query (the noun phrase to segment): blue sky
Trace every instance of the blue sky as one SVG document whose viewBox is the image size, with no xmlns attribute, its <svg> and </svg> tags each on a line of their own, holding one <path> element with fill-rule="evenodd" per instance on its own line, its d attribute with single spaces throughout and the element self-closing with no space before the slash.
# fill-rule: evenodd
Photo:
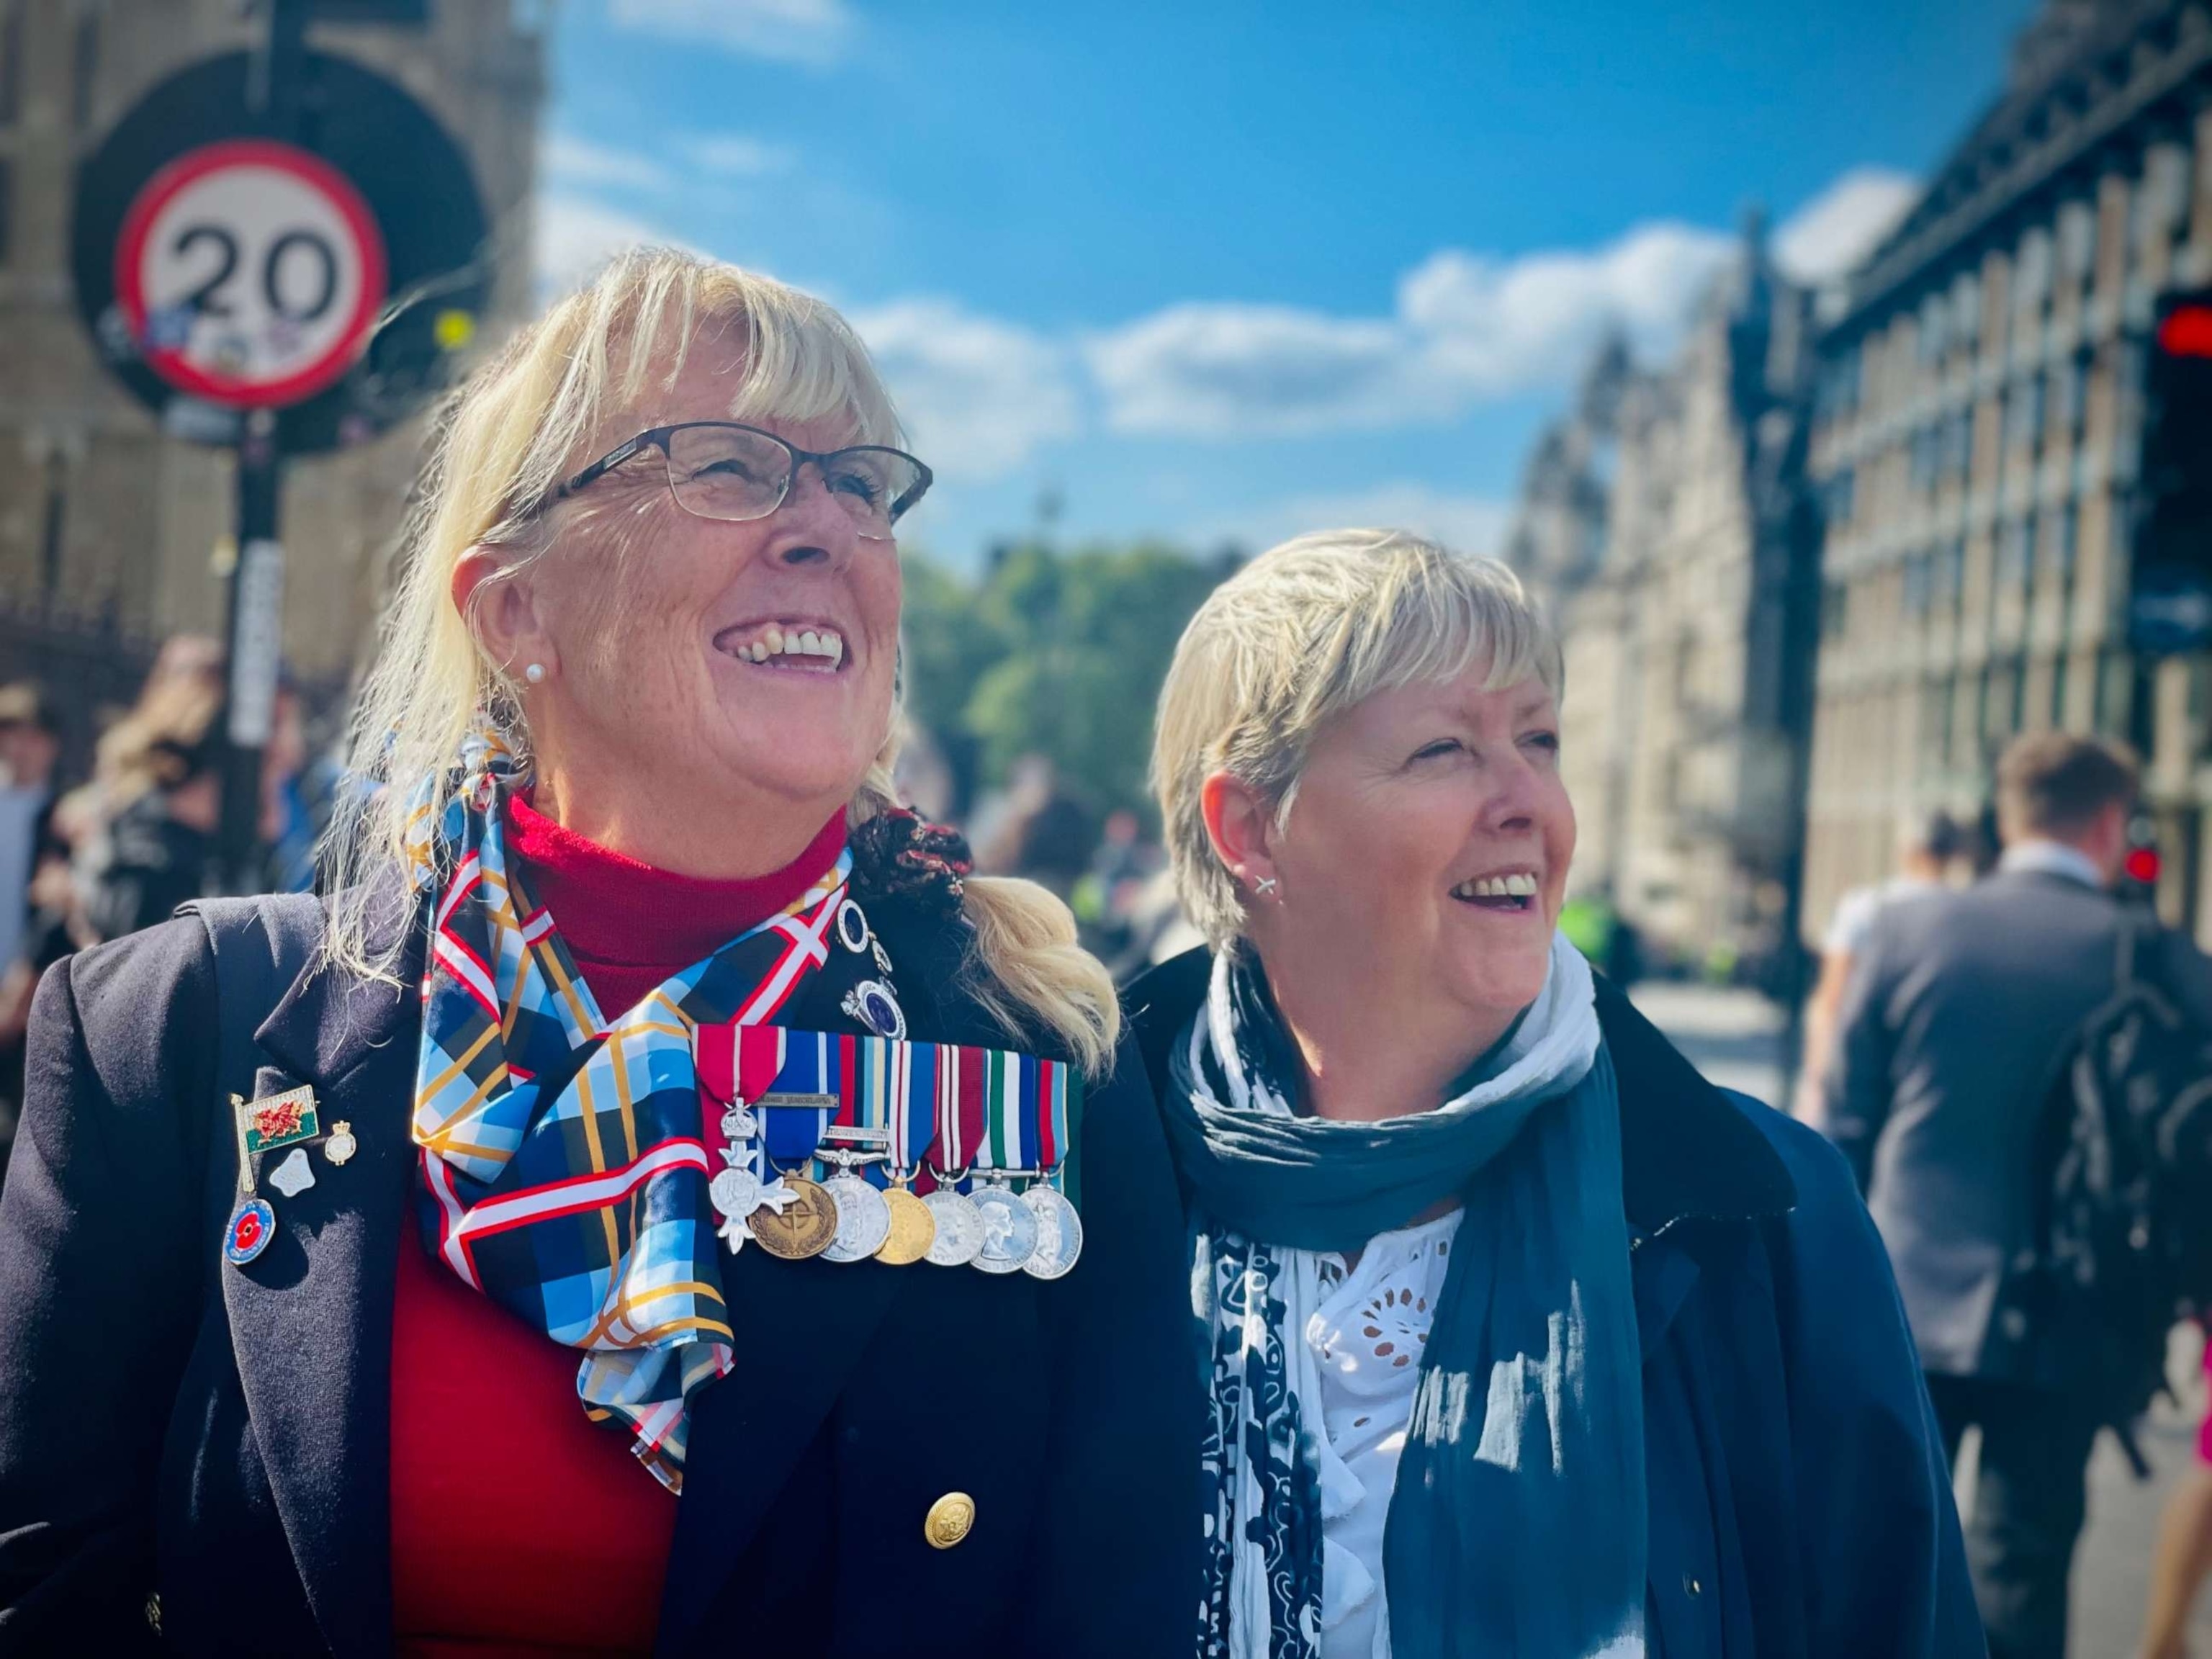
<svg viewBox="0 0 2212 1659">
<path fill-rule="evenodd" d="M 911 538 L 956 564 L 1036 524 L 1042 495 L 1059 497 L 1061 535 L 1259 544 L 1333 522 L 1401 522 L 1482 549 L 1497 537 L 1530 439 L 1601 329 L 1618 322 L 1650 354 L 1663 353 L 1749 201 L 1767 204 L 1784 262 L 1820 275 L 1875 236 L 2001 83 L 2007 46 L 2032 0 L 1732 0 L 1691 8 L 1474 0 L 1457 5 L 1020 3 L 994 0 L 568 0 L 560 16 L 537 228 L 541 281 L 557 290 L 625 240 L 674 240 L 771 272 L 836 300 L 875 348 L 938 489 L 909 522 Z"/>
</svg>

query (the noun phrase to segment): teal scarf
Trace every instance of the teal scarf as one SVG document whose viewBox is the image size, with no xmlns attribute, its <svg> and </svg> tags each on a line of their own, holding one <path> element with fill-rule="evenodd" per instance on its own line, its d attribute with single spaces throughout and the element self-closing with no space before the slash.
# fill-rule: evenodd
<svg viewBox="0 0 2212 1659">
<path fill-rule="evenodd" d="M 1205 1326 L 1212 1411 L 1203 1456 L 1207 1566 L 1198 1651 L 1230 1659 L 1313 1659 L 1319 1647 L 1323 1529 L 1311 1436 L 1323 1431 L 1302 1327 L 1314 1306 L 1315 1251 L 1354 1249 L 1455 1194 L 1464 1203 L 1388 1512 L 1383 1573 L 1393 1659 L 1590 1658 L 1642 1654 L 1646 1520 L 1639 1346 L 1631 1288 L 1614 1076 L 1598 1036 L 1588 965 L 1558 939 L 1546 988 L 1514 1032 L 1437 1109 L 1362 1125 L 1295 1115 L 1296 1058 L 1249 956 L 1218 959 L 1210 997 L 1174 1048 L 1165 1113 L 1176 1158 L 1194 1198 L 1194 1303 Z"/>
</svg>

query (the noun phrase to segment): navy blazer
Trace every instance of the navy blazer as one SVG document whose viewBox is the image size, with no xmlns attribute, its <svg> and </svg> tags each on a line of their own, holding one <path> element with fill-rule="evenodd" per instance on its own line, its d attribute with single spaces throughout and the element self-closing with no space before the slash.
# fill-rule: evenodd
<svg viewBox="0 0 2212 1659">
<path fill-rule="evenodd" d="M 1652 1659 L 1971 1659 L 1984 1653 L 1942 1445 L 1887 1261 L 1845 1164 L 1817 1133 L 1752 1101 L 1716 1089 L 1602 976 L 1596 1008 L 1620 1083 L 1624 1188 L 1642 1352 L 1650 1512 L 1647 1636 Z M 1157 1091 L 1166 1089 L 1168 1049 L 1203 1001 L 1212 965 L 1206 952 L 1195 950 L 1138 980 L 1126 996 Z"/>
<path fill-rule="evenodd" d="M 311 1082 L 326 1121 L 349 1119 L 360 1151 L 295 1199 L 276 1199 L 278 1237 L 246 1268 L 226 1266 L 219 1250 L 235 1194 L 235 1149 L 215 1093 L 213 963 L 200 922 L 188 917 L 76 957 L 47 975 L 32 1021 L 26 1109 L 0 1209 L 0 1652 L 133 1651 L 158 1627 L 171 1651 L 378 1656 L 392 1650 L 389 1375 L 396 1255 L 413 1224 L 410 1117 L 420 1000 L 346 974 L 303 974 L 260 1027 L 261 1091 Z M 1081 1135 L 1085 1257 L 1061 1282 L 929 1267 L 780 1261 L 757 1249 L 725 1260 L 728 1301 L 740 1314 L 736 1369 L 696 1401 L 659 1632 L 659 1653 L 1164 1655 L 1188 1645 L 1194 1576 L 1198 1378 L 1165 1333 L 1188 1319 L 1179 1209 L 1162 1133 L 1140 1066 L 1129 1052 L 1089 1097 Z M 963 984 L 955 936 L 893 901 L 871 903 L 917 1038 L 1008 1046 Z M 974 1530 L 951 1549 L 926 1543 L 923 1516 L 949 1491 L 974 1497 Z M 788 1024 L 850 1030 L 828 969 L 795 1001 Z"/>
</svg>

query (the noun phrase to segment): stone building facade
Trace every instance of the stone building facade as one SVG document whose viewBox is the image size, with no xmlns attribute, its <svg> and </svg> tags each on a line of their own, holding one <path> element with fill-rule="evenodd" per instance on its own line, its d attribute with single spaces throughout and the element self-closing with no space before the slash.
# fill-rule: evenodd
<svg viewBox="0 0 2212 1659">
<path fill-rule="evenodd" d="M 71 198 L 76 163 L 147 88 L 194 60 L 251 46 L 263 25 L 240 0 L 0 0 L 0 679 L 34 674 L 53 688 L 80 747 L 104 707 L 129 700 L 157 642 L 177 631 L 222 631 L 235 503 L 229 454 L 170 438 L 102 368 L 77 314 L 70 275 Z M 309 46 L 355 59 L 396 81 L 433 111 L 469 157 L 496 238 L 497 287 L 479 342 L 495 340 L 531 304 L 528 217 L 545 82 L 544 22 L 532 0 L 429 0 L 422 24 L 316 23 Z M 420 420 L 354 449 L 290 465 L 281 513 L 287 555 L 283 644 L 288 665 L 311 691 L 336 692 L 361 656 L 420 451 Z"/>
<path fill-rule="evenodd" d="M 1757 220 L 1704 297 L 1680 351 L 1663 367 L 1636 367 L 1617 345 L 1602 350 L 1573 412 L 1539 445 L 1507 555 L 1552 611 L 1560 628 L 1569 688 L 1563 710 L 1563 764 L 1581 829 L 1574 878 L 1579 890 L 1602 889 L 1653 946 L 1684 963 L 1723 966 L 1765 957 L 1779 942 L 1794 831 L 1787 629 L 1793 557 L 1787 534 L 1808 316 L 1808 296 L 1774 271 Z"/>
<path fill-rule="evenodd" d="M 1935 806 L 1973 815 L 1988 801 L 1994 757 L 2015 732 L 2053 726 L 2130 737 L 2148 750 L 2149 794 L 2166 860 L 2158 902 L 2167 918 L 2205 932 L 2212 905 L 2204 881 L 2210 665 L 2200 657 L 2140 665 L 2126 651 L 2124 618 L 2147 339 L 2160 294 L 2212 281 L 2212 11 L 2198 0 L 2051 0 L 2021 37 L 2002 95 L 1942 166 L 1921 201 L 1847 283 L 1838 316 L 1821 337 L 1808 467 L 1823 515 L 1823 615 L 1808 829 L 1807 925 L 1814 931 L 1845 889 L 1888 874 L 1899 829 Z"/>
</svg>

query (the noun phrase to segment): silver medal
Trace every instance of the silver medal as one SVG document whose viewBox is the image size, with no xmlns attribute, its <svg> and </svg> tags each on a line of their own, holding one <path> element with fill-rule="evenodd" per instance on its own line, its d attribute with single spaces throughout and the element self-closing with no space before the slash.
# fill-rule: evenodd
<svg viewBox="0 0 2212 1659">
<path fill-rule="evenodd" d="M 1021 1194 L 1023 1202 L 1035 1213 L 1039 1225 L 1036 1249 L 1023 1264 L 1024 1271 L 1041 1279 L 1057 1279 L 1071 1270 L 1079 1257 L 1083 1243 L 1082 1224 L 1075 1206 L 1063 1194 L 1048 1185 L 1041 1182 L 1032 1185 Z"/>
<path fill-rule="evenodd" d="M 966 1266 L 975 1261 L 982 1243 L 984 1221 L 969 1198 L 948 1187 L 939 1187 L 921 1200 L 930 1211 L 937 1231 L 924 1260 L 940 1267 Z"/>
<path fill-rule="evenodd" d="M 848 1170 L 843 1170 L 822 1184 L 835 1201 L 837 1218 L 836 1236 L 822 1254 L 829 1260 L 846 1264 L 872 1258 L 890 1237 L 891 1221 L 889 1208 L 880 1191 Z"/>
<path fill-rule="evenodd" d="M 975 1188 L 970 1198 L 982 1220 L 982 1243 L 973 1264 L 988 1273 L 1006 1273 L 1020 1270 L 1036 1248 L 1039 1231 L 1037 1213 L 1008 1187 L 988 1182 Z"/>
</svg>

